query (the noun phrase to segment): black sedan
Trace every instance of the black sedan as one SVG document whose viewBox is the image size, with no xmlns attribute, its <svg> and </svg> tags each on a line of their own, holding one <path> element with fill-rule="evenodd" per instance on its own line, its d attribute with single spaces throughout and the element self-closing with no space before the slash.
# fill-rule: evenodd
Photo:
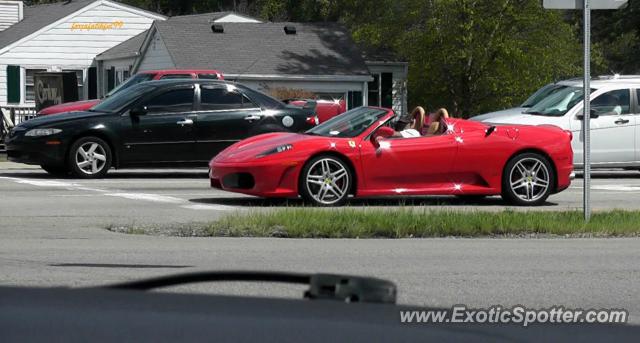
<svg viewBox="0 0 640 343">
<path fill-rule="evenodd" d="M 204 165 L 219 152 L 235 142 L 257 134 L 280 131 L 300 132 L 312 127 L 316 120 L 313 108 L 290 107 L 275 99 L 239 84 L 221 81 L 193 80 L 168 80 L 143 83 L 104 101 L 86 112 L 74 112 L 42 117 L 27 121 L 15 127 L 6 140 L 8 158 L 12 161 L 39 165 L 51 174 L 69 174 L 81 178 L 101 178 L 112 168 Z"/>
</svg>

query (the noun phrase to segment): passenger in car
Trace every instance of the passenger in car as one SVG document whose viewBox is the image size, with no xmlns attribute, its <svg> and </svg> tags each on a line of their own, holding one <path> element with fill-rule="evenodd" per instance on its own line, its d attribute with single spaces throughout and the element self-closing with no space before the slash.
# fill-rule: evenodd
<svg viewBox="0 0 640 343">
<path fill-rule="evenodd" d="M 448 112 L 445 108 L 441 108 L 434 113 L 429 115 L 428 127 L 425 123 L 426 119 L 426 112 L 424 108 L 418 105 L 411 113 L 410 118 L 411 118 L 411 122 L 400 120 L 396 128 L 396 132 L 390 138 L 412 138 L 430 136 L 439 135 L 444 133 L 446 129 L 446 125 L 444 124 L 443 120 L 450 117 Z M 381 140 L 386 139 L 383 137 L 377 137 L 376 139 Z"/>
<path fill-rule="evenodd" d="M 411 113 L 410 117 L 411 121 L 408 126 L 401 130 L 396 132 L 392 137 L 399 137 L 406 138 L 419 137 L 423 134 L 426 112 L 424 108 L 418 105 Z"/>
<path fill-rule="evenodd" d="M 438 135 L 444 133 L 445 129 L 445 124 L 442 120 L 447 119 L 450 117 L 448 112 L 445 108 L 441 108 L 434 113 L 430 114 L 428 127 L 426 133 L 423 135 L 428 136 Z"/>
</svg>

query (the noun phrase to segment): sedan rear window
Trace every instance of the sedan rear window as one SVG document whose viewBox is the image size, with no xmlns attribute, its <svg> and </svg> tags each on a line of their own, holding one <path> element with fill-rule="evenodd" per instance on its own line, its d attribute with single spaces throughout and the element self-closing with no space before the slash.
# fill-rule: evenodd
<svg viewBox="0 0 640 343">
<path fill-rule="evenodd" d="M 216 74 L 198 74 L 198 78 L 201 79 L 205 79 L 216 80 L 218 79 L 218 75 Z"/>
<path fill-rule="evenodd" d="M 189 74 L 168 74 L 170 75 L 165 75 L 160 78 L 161 79 L 163 80 L 168 79 L 192 79 L 192 76 Z"/>
<path fill-rule="evenodd" d="M 235 91 L 229 91 L 225 88 L 211 88 L 203 87 L 201 91 L 201 110 L 206 111 L 226 110 L 246 108 L 252 108 L 256 107 L 250 100 L 243 95 Z"/>
</svg>

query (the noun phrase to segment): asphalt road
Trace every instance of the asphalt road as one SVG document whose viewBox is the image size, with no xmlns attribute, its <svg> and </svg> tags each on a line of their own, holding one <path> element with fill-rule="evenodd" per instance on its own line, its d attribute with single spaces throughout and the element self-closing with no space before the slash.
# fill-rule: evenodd
<svg viewBox="0 0 640 343">
<path fill-rule="evenodd" d="M 299 206 L 299 202 L 266 201 L 212 190 L 207 187 L 206 171 L 118 171 L 103 180 L 83 181 L 51 178 L 37 169 L 0 162 L 0 284 L 43 286 L 89 286 L 178 272 L 219 269 L 279 270 L 303 272 L 334 272 L 376 276 L 396 281 L 399 287 L 399 302 L 407 304 L 445 306 L 462 303 L 470 306 L 511 305 L 520 304 L 530 307 L 547 307 L 553 305 L 581 308 L 625 308 L 631 311 L 631 322 L 640 323 L 640 239 L 435 239 L 379 240 L 311 240 L 153 237 L 117 234 L 104 230 L 105 226 L 155 223 L 164 224 L 211 220 L 228 213 L 284 206 Z M 593 201 L 595 209 L 640 208 L 640 172 L 598 174 L 594 181 Z M 438 197 L 417 199 L 352 201 L 351 206 L 389 207 L 404 204 L 442 208 L 498 210 L 505 208 L 499 197 L 474 204 L 463 204 L 452 198 Z M 232 284 L 198 285 L 174 289 L 179 291 L 298 297 L 303 290 L 297 286 Z M 552 197 L 544 209 L 558 210 L 580 208 L 580 180 L 576 180 L 571 189 Z"/>
</svg>

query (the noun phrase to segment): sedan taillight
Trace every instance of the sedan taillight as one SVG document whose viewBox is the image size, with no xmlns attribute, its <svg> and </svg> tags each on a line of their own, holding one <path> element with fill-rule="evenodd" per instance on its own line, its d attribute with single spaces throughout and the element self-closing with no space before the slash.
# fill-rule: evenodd
<svg viewBox="0 0 640 343">
<path fill-rule="evenodd" d="M 307 123 L 314 126 L 319 124 L 319 119 L 317 115 L 315 115 L 313 116 L 307 117 L 306 122 L 307 120 Z"/>
</svg>

